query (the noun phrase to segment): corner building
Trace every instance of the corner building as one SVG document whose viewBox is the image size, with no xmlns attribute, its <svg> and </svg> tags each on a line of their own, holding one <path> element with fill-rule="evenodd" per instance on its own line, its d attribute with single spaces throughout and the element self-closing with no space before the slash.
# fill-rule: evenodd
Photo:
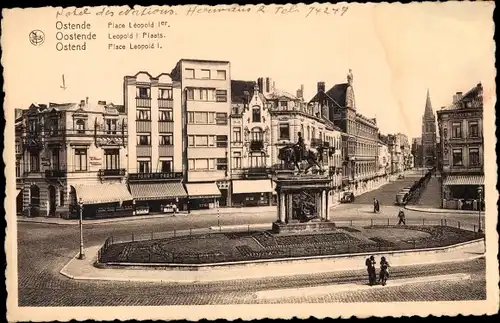
<svg viewBox="0 0 500 323">
<path fill-rule="evenodd" d="M 187 194 L 182 183 L 183 177 L 182 148 L 181 95 L 180 84 L 173 81 L 169 74 L 163 73 L 155 77 L 146 72 L 140 72 L 132 76 L 124 76 L 124 103 L 129 125 L 128 138 L 128 163 L 127 167 L 129 188 L 133 197 L 134 209 L 134 214 L 139 215 L 153 213 L 173 212 L 172 205 L 176 204 L 179 209 L 187 209 Z"/>
<path fill-rule="evenodd" d="M 231 84 L 230 63 L 226 61 L 200 60 L 193 59 L 181 59 L 172 71 L 171 76 L 174 81 L 179 82 L 181 91 L 182 131 L 182 163 L 186 166 L 183 170 L 189 201 L 189 209 L 200 209 L 231 205 L 229 156 L 230 156 L 229 138 L 230 132 L 229 116 L 231 112 Z"/>
</svg>

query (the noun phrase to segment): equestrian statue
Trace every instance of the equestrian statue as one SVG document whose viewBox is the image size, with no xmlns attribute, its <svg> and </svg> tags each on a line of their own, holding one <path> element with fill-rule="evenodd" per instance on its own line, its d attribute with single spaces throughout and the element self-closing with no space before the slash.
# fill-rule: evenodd
<svg viewBox="0 0 500 323">
<path fill-rule="evenodd" d="M 296 169 L 300 174 L 301 172 L 300 164 L 305 161 L 307 162 L 307 166 L 304 170 L 304 174 L 307 174 L 310 169 L 314 166 L 316 166 L 319 173 L 324 173 L 323 167 L 321 165 L 323 161 L 324 151 L 325 147 L 320 143 L 316 148 L 311 148 L 307 149 L 303 138 L 301 133 L 299 131 L 298 136 L 298 140 L 296 144 L 289 144 L 279 150 L 278 157 L 285 165 L 285 167 L 289 168 L 293 167 L 294 171 Z"/>
</svg>

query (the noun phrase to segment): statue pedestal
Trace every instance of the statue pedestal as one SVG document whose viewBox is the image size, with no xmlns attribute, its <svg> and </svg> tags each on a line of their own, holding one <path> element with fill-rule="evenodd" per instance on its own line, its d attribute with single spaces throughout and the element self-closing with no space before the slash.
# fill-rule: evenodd
<svg viewBox="0 0 500 323">
<path fill-rule="evenodd" d="M 330 189 L 330 177 L 323 175 L 307 175 L 279 174 L 275 180 L 278 200 L 278 212 L 277 221 L 273 223 L 272 230 L 275 233 L 295 233 L 318 232 L 332 231 L 336 230 L 335 223 L 329 221 L 328 193 Z"/>
<path fill-rule="evenodd" d="M 325 232 L 336 231 L 336 226 L 334 222 L 322 222 L 310 221 L 312 222 L 298 223 L 282 223 L 274 222 L 272 225 L 272 232 L 276 234 L 291 233 L 302 233 Z"/>
</svg>

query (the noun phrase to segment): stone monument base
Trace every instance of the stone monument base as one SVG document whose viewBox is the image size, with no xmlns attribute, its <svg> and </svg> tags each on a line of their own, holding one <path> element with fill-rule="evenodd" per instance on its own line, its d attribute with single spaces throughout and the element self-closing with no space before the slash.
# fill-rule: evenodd
<svg viewBox="0 0 500 323">
<path fill-rule="evenodd" d="M 334 222 L 323 221 L 315 222 L 317 221 L 313 221 L 309 222 L 299 223 L 300 222 L 292 223 L 284 223 L 274 222 L 272 225 L 272 232 L 276 234 L 289 233 L 306 233 L 323 232 L 334 231 L 336 230 L 336 226 Z"/>
</svg>

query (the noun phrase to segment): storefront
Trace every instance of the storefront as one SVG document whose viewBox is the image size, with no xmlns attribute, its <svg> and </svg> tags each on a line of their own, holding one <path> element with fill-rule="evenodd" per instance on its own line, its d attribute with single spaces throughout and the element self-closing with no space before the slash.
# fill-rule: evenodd
<svg viewBox="0 0 500 323">
<path fill-rule="evenodd" d="M 484 175 L 450 175 L 445 178 L 443 182 L 443 208 L 447 209 L 470 210 L 478 210 L 478 205 L 481 205 L 482 210 L 484 207 Z M 478 192 L 478 188 L 481 188 L 481 193 Z"/>
<path fill-rule="evenodd" d="M 133 209 L 132 196 L 128 190 L 126 184 L 118 183 L 107 183 L 105 184 L 95 184 L 75 185 L 72 191 L 75 196 L 70 199 L 70 213 L 72 218 L 76 218 L 79 217 L 80 205 L 83 205 L 83 218 L 92 219 L 97 218 L 120 217 L 129 216 L 133 215 Z"/>
<path fill-rule="evenodd" d="M 186 187 L 189 200 L 189 204 L 188 206 L 189 210 L 206 209 L 210 209 L 215 208 L 218 206 L 221 193 L 216 183 L 214 181 L 209 183 L 190 183 L 186 184 Z"/>
<path fill-rule="evenodd" d="M 273 191 L 274 191 L 271 179 L 258 179 L 256 180 L 233 180 L 232 185 L 232 202 L 233 206 L 249 207 L 254 206 L 265 206 L 272 205 L 273 197 Z"/>
<path fill-rule="evenodd" d="M 153 213 L 173 213 L 175 207 L 178 210 L 184 210 L 187 203 L 187 194 L 181 182 L 165 182 L 161 183 L 130 183 L 130 189 L 134 202 L 136 215 L 143 215 Z"/>
</svg>

